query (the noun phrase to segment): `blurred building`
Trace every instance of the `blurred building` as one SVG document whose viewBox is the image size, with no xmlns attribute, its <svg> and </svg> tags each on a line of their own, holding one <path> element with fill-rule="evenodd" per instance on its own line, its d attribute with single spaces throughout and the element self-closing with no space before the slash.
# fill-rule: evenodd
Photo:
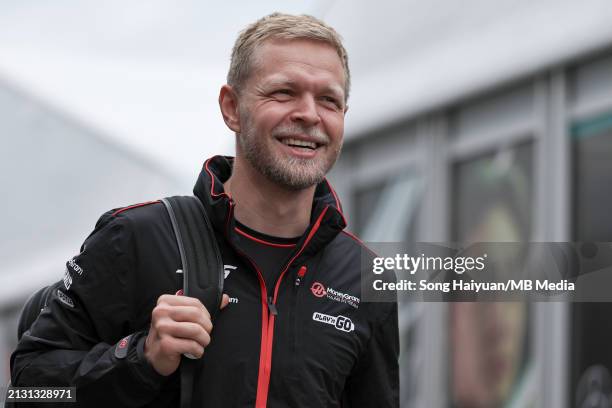
<svg viewBox="0 0 612 408">
<path fill-rule="evenodd" d="M 418 5 L 413 2 L 335 2 L 323 15 L 345 38 L 352 64 L 354 89 L 349 104 L 347 133 L 342 157 L 332 176 L 349 218 L 349 227 L 367 241 L 475 242 L 480 241 L 612 241 L 612 2 L 606 1 L 433 1 Z M 405 303 L 400 307 L 402 404 L 403 408 L 566 407 L 612 407 L 612 303 L 535 303 L 529 304 Z"/>
<path fill-rule="evenodd" d="M 17 340 L 16 321 L 24 301 L 35 290 L 62 278 L 65 262 L 80 251 L 79 247 L 94 226 L 96 220 L 104 212 L 112 208 L 184 192 L 178 191 L 179 181 L 175 176 L 139 155 L 113 143 L 93 129 L 30 95 L 16 84 L 0 79 L 0 132 L 2 143 L 0 151 L 0 184 L 2 188 L 2 232 L 0 240 L 0 384 L 6 384 L 9 378 L 8 361 Z"/>
</svg>

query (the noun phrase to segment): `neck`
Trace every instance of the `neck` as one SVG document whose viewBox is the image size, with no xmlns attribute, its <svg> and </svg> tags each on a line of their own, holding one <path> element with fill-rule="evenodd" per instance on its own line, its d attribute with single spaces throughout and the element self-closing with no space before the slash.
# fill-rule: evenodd
<svg viewBox="0 0 612 408">
<path fill-rule="evenodd" d="M 297 191 L 285 189 L 270 181 L 254 169 L 246 162 L 236 157 L 231 177 L 224 184 L 225 192 L 231 195 L 236 204 L 234 213 L 237 220 L 252 229 L 272 236 L 288 238 L 295 237 L 303 234 L 310 222 L 312 204 L 316 186 L 312 186 L 306 189 Z"/>
</svg>

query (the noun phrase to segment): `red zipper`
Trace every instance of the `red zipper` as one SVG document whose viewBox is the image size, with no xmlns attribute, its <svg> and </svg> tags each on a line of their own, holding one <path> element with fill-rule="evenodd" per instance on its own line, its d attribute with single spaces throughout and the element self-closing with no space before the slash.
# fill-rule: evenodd
<svg viewBox="0 0 612 408">
<path fill-rule="evenodd" d="M 265 281 L 261 272 L 253 260 L 231 243 L 229 232 L 229 221 L 233 215 L 234 204 L 230 200 L 228 219 L 226 226 L 226 236 L 235 251 L 239 253 L 248 260 L 257 272 L 260 285 L 262 304 L 262 325 L 260 355 L 257 387 L 255 408 L 266 408 L 271 374 L 271 366 L 275 316 L 277 315 L 276 302 L 280 285 L 284 276 L 295 259 L 301 254 L 312 238 L 320 226 L 321 222 L 329 207 L 330 206 L 326 206 L 318 218 L 301 248 L 291 259 L 287 264 L 281 273 L 276 283 L 273 298 L 268 298 Z M 307 271 L 304 269 L 302 276 Z M 303 272 L 301 268 L 299 272 Z"/>
<path fill-rule="evenodd" d="M 310 241 L 320 226 L 322 220 L 328 209 L 327 205 L 318 218 L 301 248 L 291 259 L 280 274 L 275 286 L 273 298 L 269 300 L 270 310 L 273 312 L 268 316 L 266 307 L 267 327 L 265 339 L 263 338 L 264 327 L 263 327 L 265 320 L 262 319 L 262 338 L 260 356 L 260 363 L 255 408 L 266 408 L 268 395 L 271 372 L 272 350 L 273 345 L 274 325 L 276 313 L 276 309 L 275 305 L 277 300 L 278 291 L 283 278 L 293 262 L 303 251 Z M 262 290 L 265 294 L 265 283 Z M 264 301 L 265 297 L 261 299 Z"/>
<path fill-rule="evenodd" d="M 257 273 L 260 286 L 262 305 L 262 316 L 261 341 L 256 402 L 256 407 L 261 407 L 265 408 L 267 403 L 267 391 L 269 386 L 271 363 L 271 351 L 274 323 L 274 318 L 277 313 L 276 307 L 271 298 L 268 299 L 265 281 L 260 270 L 252 259 L 243 252 L 234 247 L 234 249 L 249 261 Z M 265 389 L 265 396 L 259 391 Z M 263 402 L 259 402 L 260 398 L 262 394 Z"/>
<path fill-rule="evenodd" d="M 269 306 L 266 286 L 262 273 L 254 261 L 247 255 L 233 244 L 230 238 L 229 230 L 230 220 L 232 216 L 234 208 L 234 203 L 230 198 L 229 211 L 226 224 L 226 236 L 228 241 L 235 251 L 248 260 L 257 273 L 261 293 L 262 305 L 262 316 L 261 339 L 257 392 L 257 401 L 260 394 L 259 390 L 265 388 L 267 391 L 269 382 L 269 372 L 267 378 L 268 385 L 264 383 L 266 362 L 266 354 L 268 333 L 270 325 L 268 311 L 269 313 Z M 256 401 L 256 407 L 266 406 L 267 394 L 263 403 L 262 405 Z M 276 312 L 275 306 L 273 311 Z"/>
</svg>

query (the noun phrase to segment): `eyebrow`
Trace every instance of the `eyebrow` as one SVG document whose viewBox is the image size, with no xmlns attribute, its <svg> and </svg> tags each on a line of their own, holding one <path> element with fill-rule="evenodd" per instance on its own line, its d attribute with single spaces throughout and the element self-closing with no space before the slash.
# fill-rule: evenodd
<svg viewBox="0 0 612 408">
<path fill-rule="evenodd" d="M 286 86 L 292 87 L 296 85 L 296 81 L 286 78 L 275 78 L 264 82 L 263 86 L 271 88 Z"/>
<path fill-rule="evenodd" d="M 267 81 L 262 84 L 266 88 L 272 88 L 285 86 L 290 87 L 295 87 L 297 84 L 297 82 L 291 79 L 282 77 L 284 78 L 274 78 Z M 344 91 L 341 86 L 335 85 L 328 85 L 323 88 L 323 93 L 330 93 L 334 95 L 344 101 Z"/>
</svg>

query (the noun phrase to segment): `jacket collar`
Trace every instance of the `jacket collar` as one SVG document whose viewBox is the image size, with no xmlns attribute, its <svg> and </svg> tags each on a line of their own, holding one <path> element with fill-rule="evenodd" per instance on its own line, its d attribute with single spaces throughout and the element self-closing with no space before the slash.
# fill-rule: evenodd
<svg viewBox="0 0 612 408">
<path fill-rule="evenodd" d="M 224 234 L 226 238 L 230 236 L 229 232 L 235 227 L 235 220 L 233 216 L 233 200 L 224 190 L 223 183 L 230 178 L 233 166 L 234 158 L 226 156 L 214 156 L 205 162 L 194 188 L 194 193 L 203 203 L 215 229 Z M 324 179 L 316 188 L 312 208 L 310 224 L 296 247 L 301 249 L 298 253 L 298 259 L 315 253 L 333 239 L 340 231 L 346 227 L 346 221 L 342 211 L 340 202 L 335 192 L 328 181 Z"/>
</svg>

